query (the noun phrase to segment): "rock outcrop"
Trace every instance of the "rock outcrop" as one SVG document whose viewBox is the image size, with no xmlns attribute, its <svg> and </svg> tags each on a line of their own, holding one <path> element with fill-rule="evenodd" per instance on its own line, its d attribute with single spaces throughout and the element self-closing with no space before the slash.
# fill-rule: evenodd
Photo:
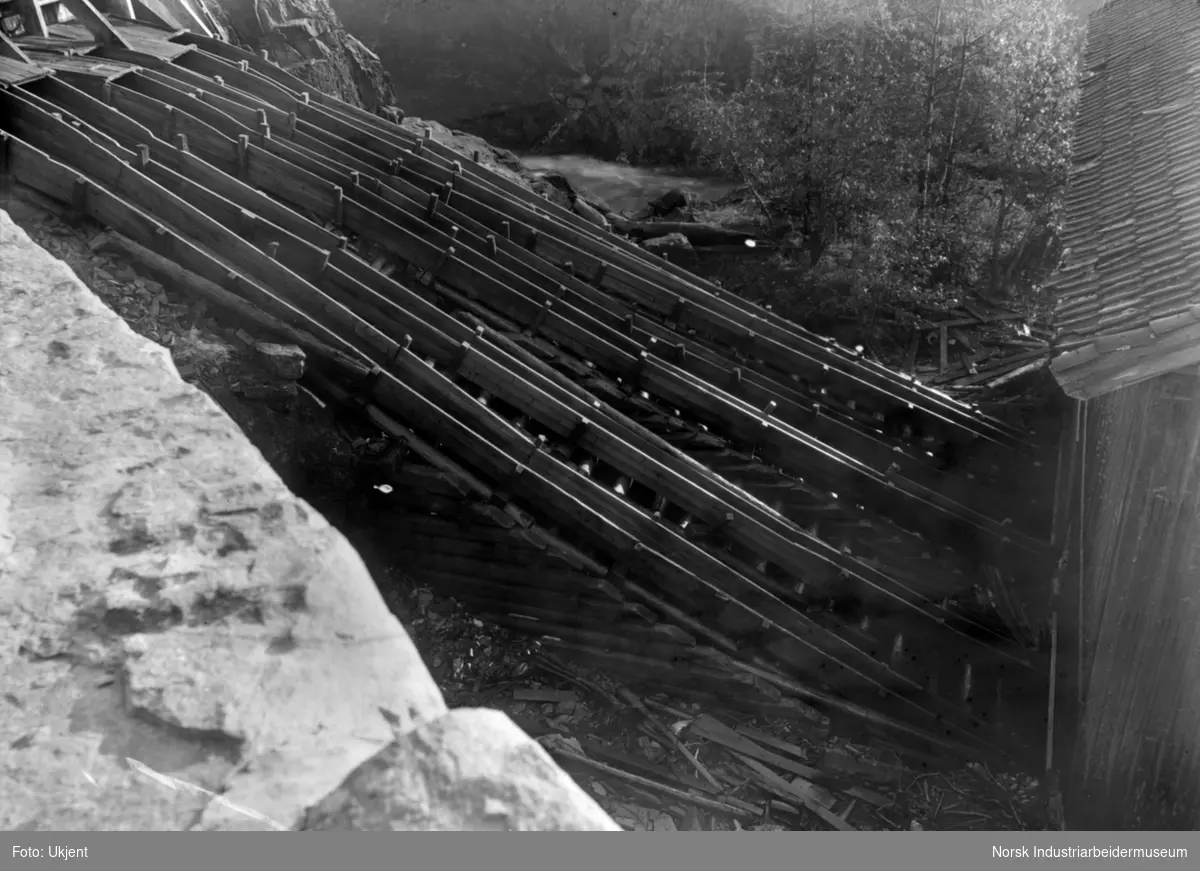
<svg viewBox="0 0 1200 871">
<path fill-rule="evenodd" d="M 327 0 L 205 0 L 226 33 L 221 36 L 236 44 L 248 45 L 254 51 L 266 51 L 272 60 L 318 89 L 373 112 L 397 102 L 390 77 L 379 57 L 345 29 Z"/>
<path fill-rule="evenodd" d="M 357 553 L 324 518 L 290 492 L 213 399 L 182 381 L 166 350 L 137 335 L 90 292 L 66 265 L 50 256 L 0 211 L 0 769 L 7 775 L 0 796 L 0 830 L 207 830 L 329 828 L 408 828 L 618 829 L 599 807 L 502 713 L 474 710 L 450 711 L 400 623 L 392 616 Z"/>
<path fill-rule="evenodd" d="M 687 145 L 668 120 L 664 93 L 691 72 L 703 70 L 736 83 L 751 70 L 755 27 L 774 4 L 757 0 L 628 0 L 488 0 L 329 0 L 346 27 L 380 55 L 396 86 L 404 110 L 458 126 L 507 147 L 525 150 L 536 144 L 612 158 L 623 151 L 635 161 L 646 152 L 663 154 Z"/>
</svg>

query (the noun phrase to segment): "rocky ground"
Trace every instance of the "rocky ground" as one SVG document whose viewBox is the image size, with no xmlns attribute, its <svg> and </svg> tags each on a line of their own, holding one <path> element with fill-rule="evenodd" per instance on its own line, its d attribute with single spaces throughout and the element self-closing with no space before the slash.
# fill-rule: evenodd
<svg viewBox="0 0 1200 871">
<path fill-rule="evenodd" d="M 204 304 L 143 275 L 119 257 L 102 228 L 75 223 L 48 202 L 24 192 L 8 206 L 13 219 L 47 250 L 67 263 L 103 301 L 141 335 L 167 348 L 182 376 L 216 398 L 292 489 L 343 531 L 360 552 L 390 606 L 404 624 L 451 707 L 483 706 L 501 709 L 541 743 L 626 830 L 757 830 L 820 828 L 976 830 L 1040 829 L 1049 825 L 1042 785 L 1025 774 L 996 774 L 978 766 L 954 772 L 917 771 L 880 749 L 853 743 L 838 735 L 796 731 L 793 724 L 698 707 L 667 697 L 640 698 L 600 673 L 558 660 L 533 641 L 482 622 L 454 601 L 416 583 L 388 558 L 387 531 L 372 527 L 359 508 L 364 492 L 355 475 L 356 448 L 327 408 L 301 388 L 283 389 L 266 377 L 255 337 L 215 316 Z M 490 159 L 504 166 L 509 156 L 489 151 Z M 456 137 L 442 128 L 434 135 Z"/>
</svg>

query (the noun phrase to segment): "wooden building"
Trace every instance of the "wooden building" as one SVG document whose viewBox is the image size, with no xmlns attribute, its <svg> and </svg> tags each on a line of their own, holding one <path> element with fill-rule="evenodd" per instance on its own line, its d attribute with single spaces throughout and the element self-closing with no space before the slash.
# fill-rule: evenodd
<svg viewBox="0 0 1200 871">
<path fill-rule="evenodd" d="M 1196 0 L 1112 0 L 1089 18 L 1064 239 L 1067 254 L 1054 286 L 1056 301 L 1055 378 L 1073 403 L 1062 447 L 1055 534 L 1064 556 L 1060 566 L 1055 766 L 1069 773 L 1062 785 L 1068 829 L 1169 830 L 1200 828 L 1200 493 L 1200 285 L 1200 7 Z"/>
</svg>

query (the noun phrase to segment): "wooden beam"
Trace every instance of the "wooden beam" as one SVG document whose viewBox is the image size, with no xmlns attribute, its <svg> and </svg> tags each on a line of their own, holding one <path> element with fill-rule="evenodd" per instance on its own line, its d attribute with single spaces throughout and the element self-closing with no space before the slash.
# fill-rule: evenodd
<svg viewBox="0 0 1200 871">
<path fill-rule="evenodd" d="M 132 149 L 128 149 L 102 129 L 91 123 L 94 119 L 92 113 L 86 111 L 80 112 L 74 109 L 68 109 L 26 89 L 17 89 L 9 92 L 22 101 L 33 105 L 47 113 L 58 113 L 64 116 L 64 120 L 70 124 L 77 133 L 83 133 L 95 143 L 96 147 L 107 150 L 122 160 L 132 160 L 137 156 Z M 57 86 L 69 88 L 67 84 L 55 78 L 49 78 L 47 87 L 53 88 Z"/>
<path fill-rule="evenodd" d="M 13 174 L 22 183 L 53 199 L 63 202 L 74 202 L 77 191 L 82 188 L 87 213 L 97 221 L 172 260 L 191 272 L 228 290 L 230 284 L 235 285 L 240 296 L 275 317 L 306 331 L 353 360 L 363 362 L 363 356 L 320 321 L 305 314 L 271 290 L 244 275 L 232 273 L 228 265 L 124 199 L 111 193 L 106 186 L 98 184 L 15 136 L 4 133 L 9 143 Z"/>
<path fill-rule="evenodd" d="M 478 403 L 357 313 L 370 291 L 338 267 L 339 259 L 321 271 L 312 256 L 298 256 L 293 270 L 262 254 L 241 234 L 213 217 L 237 219 L 224 197 L 206 188 L 186 197 L 180 177 L 164 173 L 148 155 L 127 165 L 31 102 L 11 95 L 2 99 L 18 132 L 87 173 L 82 179 L 62 165 L 22 152 L 32 166 L 21 176 L 70 200 L 82 184 L 84 206 L 95 216 L 158 246 L 167 246 L 178 257 L 286 314 L 289 320 L 331 324 L 324 330 L 346 347 L 365 347 L 372 360 L 395 368 L 385 373 L 375 395 L 383 408 L 400 410 L 405 419 L 415 418 L 495 479 L 511 481 L 511 488 L 552 514 L 568 516 L 613 558 L 634 554 L 628 565 L 678 591 L 696 587 L 714 595 L 731 596 L 760 617 L 770 614 L 792 638 L 826 651 L 871 686 L 913 686 L 861 650 L 823 633 L 784 605 L 777 596 L 617 496 L 542 452 L 525 436 Z M 549 382 L 523 374 L 512 396 L 538 408 L 546 419 L 575 413 Z M 619 463 L 637 462 L 636 470 L 646 475 L 658 467 L 652 459 L 637 459 L 638 452 L 606 426 L 596 430 L 610 440 L 590 447 L 608 450 Z M 720 508 L 710 492 L 682 477 L 673 486 L 707 513 Z M 491 353 L 467 359 L 472 377 L 501 379 L 504 372 Z M 204 248 L 218 252 L 249 277 L 231 276 L 217 260 L 204 258 Z M 196 244 L 168 234 L 147 212 L 186 233 Z M 355 310 L 321 290 L 336 284 L 343 299 L 354 294 Z M 330 281 L 318 288 L 300 273 L 326 272 Z M 364 224 L 381 219 L 352 197 Z M 419 249 L 420 236 L 410 232 L 409 251 Z M 494 289 L 512 293 L 508 277 Z M 348 267 L 351 255 L 333 252 Z M 664 487 L 674 479 L 662 471 Z M 513 478 L 514 467 L 525 471 Z M 515 362 L 511 371 L 524 372 Z"/>
<path fill-rule="evenodd" d="M 0 57 L 3 57 L 24 63 L 32 64 L 33 62 L 20 48 L 14 41 L 0 30 Z"/>
<path fill-rule="evenodd" d="M 886 407 L 906 407 L 911 404 L 931 417 L 930 429 L 945 426 L 972 434 L 983 433 L 1006 444 L 1015 444 L 1016 434 L 997 422 L 977 416 L 965 406 L 835 346 L 755 304 L 720 293 L 718 288 L 675 266 L 659 262 L 633 244 L 616 236 L 599 236 L 594 225 L 542 199 L 487 168 L 474 166 L 443 144 L 430 140 L 425 150 L 445 165 L 461 161 L 465 180 L 484 186 L 484 200 L 489 192 L 502 197 L 498 209 L 512 215 L 516 211 L 527 224 L 561 236 L 600 259 L 612 258 L 614 246 L 625 258 L 621 266 L 651 283 L 650 292 L 666 293 L 671 306 L 681 293 L 696 301 L 696 308 L 715 305 L 715 312 L 737 325 L 736 336 L 743 336 L 746 330 L 756 333 L 752 341 L 758 354 L 771 362 L 776 356 L 783 371 L 805 370 L 805 355 L 811 355 L 819 365 L 813 371 L 827 384 L 858 392 L 854 397 L 859 406 L 867 407 L 883 398 Z M 249 68 L 297 94 L 309 90 L 311 102 L 378 132 L 385 129 L 404 139 L 414 134 L 331 97 L 314 92 L 311 87 L 272 64 L 239 49 L 212 40 L 186 36 L 181 38 L 232 64 L 245 62 Z M 544 220 L 537 220 L 536 208 Z"/>
<path fill-rule="evenodd" d="M 714 401 L 712 387 L 696 378 L 680 378 L 675 367 L 657 360 L 648 367 L 657 393 L 700 415 L 707 422 L 772 450 L 774 462 L 841 495 L 848 505 L 867 504 L 922 532 L 930 524 L 938 528 L 957 517 L 1003 538 L 1010 532 L 996 528 L 992 521 L 944 498 L 937 487 L 896 478 L 884 479 L 880 471 L 868 469 L 819 444 L 784 421 L 763 428 L 760 414 L 748 405 L 725 396 Z M 489 260 L 478 249 L 484 241 L 463 236 L 459 256 L 444 263 L 442 253 L 452 241 L 419 217 L 399 209 L 366 190 L 346 183 L 341 213 L 327 216 L 341 221 L 344 226 L 424 270 L 440 268 L 439 278 L 525 325 L 530 323 L 547 297 L 546 289 L 530 287 L 526 280 Z M 604 324 L 562 302 L 541 327 L 555 340 L 610 371 L 626 374 L 638 359 L 638 349 Z M 250 106 L 206 92 L 201 99 L 204 104 L 220 103 L 220 115 L 250 130 L 256 116 Z M 138 72 L 146 87 L 180 106 L 189 105 L 187 96 L 165 72 Z M 925 504 L 927 511 L 912 511 L 913 500 Z M 289 199 L 288 189 L 277 189 L 275 194 Z M 274 187 L 268 178 L 258 184 Z"/>
<path fill-rule="evenodd" d="M 151 166 L 151 175 L 164 172 L 178 175 L 174 177 L 164 174 L 160 181 L 166 185 L 195 183 L 229 203 L 223 210 L 229 220 L 238 221 L 242 210 L 248 210 L 266 220 L 255 232 L 270 234 L 270 226 L 280 227 L 317 250 L 328 250 L 337 247 L 342 240 L 296 212 L 214 166 L 194 154 L 184 132 L 178 132 L 175 143 L 168 143 L 118 110 L 61 81 L 55 81 L 43 90 L 52 103 L 81 117 L 89 118 L 91 123 L 132 151 L 136 151 L 139 145 L 149 145 L 155 162 Z M 286 246 L 279 250 L 280 256 L 302 256 L 297 252 L 289 253 Z"/>
<path fill-rule="evenodd" d="M 102 0 L 106 12 L 130 20 L 136 20 L 137 16 L 136 13 L 135 0 Z"/>
<path fill-rule="evenodd" d="M 29 36 L 40 37 L 49 37 L 48 26 L 41 6 L 37 0 L 16 0 L 17 8 L 19 12 L 25 34 Z"/>
<path fill-rule="evenodd" d="M 522 218 L 544 232 L 551 257 L 565 263 L 555 236 L 585 247 L 566 258 L 588 271 L 595 271 L 617 244 L 625 255 L 603 283 L 617 293 L 635 294 L 643 304 L 673 308 L 679 297 L 671 290 L 664 295 L 661 270 L 637 249 L 563 224 L 564 217 L 522 188 L 519 194 L 509 189 L 512 183 L 498 175 L 487 177 L 476 172 L 456 153 L 430 142 L 422 156 L 403 150 L 403 143 L 416 141 L 413 133 L 379 122 L 397 135 L 385 131 L 366 113 L 346 114 L 353 108 L 309 90 L 310 103 L 296 110 L 301 118 L 291 140 L 358 171 L 383 171 L 382 162 L 400 154 L 428 179 L 442 184 L 451 179 L 450 164 L 459 162 L 467 176 L 453 174 L 456 193 L 481 200 L 498 215 L 523 211 Z M 919 392 L 924 398 L 914 398 L 931 417 L 929 428 L 948 427 L 988 432 L 988 422 L 964 411 L 959 405 L 855 357 L 837 358 L 832 346 L 796 335 L 795 340 L 810 347 L 809 354 L 797 356 L 794 348 L 758 335 L 752 326 L 788 324 L 763 310 L 742 312 L 739 302 L 707 293 L 698 305 L 693 305 L 683 326 L 713 334 L 726 344 L 750 343 L 776 369 L 792 372 L 807 370 L 824 385 L 831 379 L 863 409 L 877 405 L 882 391 Z M 269 115 L 277 115 L 280 87 L 251 72 L 233 67 L 238 51 L 214 54 L 215 46 L 205 43 L 206 51 L 193 54 L 183 64 L 193 70 L 238 83 L 247 93 L 224 95 L 260 112 L 266 106 Z M 893 395 L 884 407 L 904 406 L 910 400 Z M 1011 445 L 1013 435 L 997 430 L 989 435 Z M 765 374 L 768 370 L 752 360 L 747 365 Z M 857 375 L 843 370 L 847 367 L 860 369 Z"/>
<path fill-rule="evenodd" d="M 202 0 L 162 0 L 164 5 L 176 13 L 175 17 L 180 20 L 184 28 L 192 32 L 209 37 L 214 35 L 203 17 L 194 6 Z"/>
<path fill-rule="evenodd" d="M 129 49 L 129 46 L 117 30 L 96 8 L 90 0 L 60 0 L 72 14 L 89 32 L 99 45 L 115 45 Z M 132 7 L 128 6 L 127 18 L 134 18 Z M 132 0 L 114 0 L 114 2 L 129 4 Z"/>
<path fill-rule="evenodd" d="M 135 17 L 139 20 L 149 22 L 176 31 L 186 29 L 159 0 L 130 0 L 132 11 L 137 14 L 128 16 Z"/>
</svg>

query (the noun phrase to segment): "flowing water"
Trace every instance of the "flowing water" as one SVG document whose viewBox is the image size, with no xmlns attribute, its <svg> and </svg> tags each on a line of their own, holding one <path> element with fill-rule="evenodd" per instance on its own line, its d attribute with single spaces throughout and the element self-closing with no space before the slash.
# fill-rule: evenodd
<svg viewBox="0 0 1200 871">
<path fill-rule="evenodd" d="M 616 212 L 632 212 L 669 190 L 676 189 L 692 194 L 700 201 L 714 201 L 726 196 L 739 186 L 737 182 L 719 178 L 705 178 L 682 174 L 666 168 L 644 168 L 609 162 L 590 157 L 577 155 L 533 155 L 521 157 L 522 162 L 535 173 L 560 172 L 579 191 L 589 198 L 603 200 Z"/>
</svg>

